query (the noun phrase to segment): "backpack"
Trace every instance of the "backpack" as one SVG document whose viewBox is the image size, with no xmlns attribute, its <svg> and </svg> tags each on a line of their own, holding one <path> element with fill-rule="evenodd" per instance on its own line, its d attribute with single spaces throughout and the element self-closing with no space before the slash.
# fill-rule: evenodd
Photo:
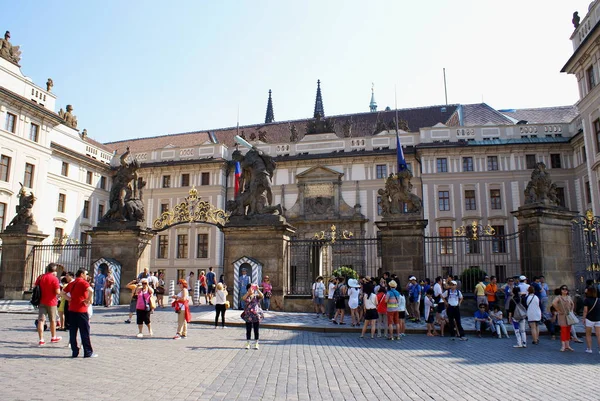
<svg viewBox="0 0 600 401">
<path fill-rule="evenodd" d="M 37 285 L 33 287 L 30 302 L 34 307 L 38 307 L 40 305 L 41 301 L 41 289 L 39 285 Z"/>
<path fill-rule="evenodd" d="M 341 284 L 337 284 L 339 285 L 336 285 L 333 296 L 333 300 L 336 302 L 341 299 L 343 298 L 343 296 L 341 290 Z"/>
<path fill-rule="evenodd" d="M 517 321 L 521 321 L 527 317 L 527 311 L 525 307 L 521 302 L 517 302 L 513 299 L 515 303 L 515 309 L 513 313 L 512 318 Z"/>
</svg>

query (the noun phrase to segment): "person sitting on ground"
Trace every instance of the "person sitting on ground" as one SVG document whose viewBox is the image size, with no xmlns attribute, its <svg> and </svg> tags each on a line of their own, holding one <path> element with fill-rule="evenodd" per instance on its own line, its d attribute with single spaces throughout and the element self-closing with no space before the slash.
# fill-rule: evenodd
<svg viewBox="0 0 600 401">
<path fill-rule="evenodd" d="M 477 310 L 474 315 L 475 325 L 476 334 L 480 339 L 482 331 L 489 329 L 491 330 L 491 326 L 492 320 L 487 310 L 487 305 L 483 303 L 480 303 Z"/>
<path fill-rule="evenodd" d="M 503 318 L 503 314 L 498 305 L 494 305 L 493 309 L 494 310 L 490 312 L 490 316 L 492 320 L 493 327 L 495 330 L 499 339 L 502 338 L 502 332 L 506 338 L 509 338 Z"/>
</svg>

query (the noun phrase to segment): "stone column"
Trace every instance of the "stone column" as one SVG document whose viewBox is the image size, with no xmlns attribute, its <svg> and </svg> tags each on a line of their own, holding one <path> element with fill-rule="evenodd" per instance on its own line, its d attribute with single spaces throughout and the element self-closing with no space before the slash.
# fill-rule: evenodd
<svg viewBox="0 0 600 401">
<path fill-rule="evenodd" d="M 575 284 L 572 257 L 572 220 L 577 216 L 576 212 L 569 211 L 559 207 L 540 204 L 532 204 L 521 207 L 512 213 L 518 220 L 519 231 L 523 231 L 519 238 L 522 271 L 531 280 L 531 276 L 544 275 L 550 289 L 565 284 L 573 289 Z"/>
<path fill-rule="evenodd" d="M 120 304 L 129 304 L 131 297 L 131 291 L 125 287 L 128 282 L 136 278 L 138 274 L 145 267 L 150 268 L 149 264 L 150 260 L 150 250 L 147 246 L 155 234 L 153 230 L 137 225 L 133 222 L 121 223 L 115 222 L 104 224 L 100 224 L 92 230 L 87 232 L 92 237 L 92 261 L 95 261 L 103 257 L 108 258 L 112 258 L 121 263 Z"/>
<path fill-rule="evenodd" d="M 424 232 L 429 220 L 422 220 L 420 214 L 404 214 L 402 215 L 396 215 L 392 218 L 385 218 L 375 223 L 380 232 L 381 244 L 382 273 L 386 271 L 397 274 L 400 280 L 399 288 L 403 288 L 411 275 L 415 275 L 419 279 L 425 278 L 424 247 Z"/>
<path fill-rule="evenodd" d="M 223 264 L 226 283 L 229 290 L 230 302 L 232 302 L 235 285 L 234 280 L 234 262 L 245 256 L 256 260 L 263 266 L 262 275 L 259 279 L 259 286 L 265 274 L 269 276 L 273 287 L 271 302 L 271 310 L 285 310 L 283 297 L 286 287 L 289 259 L 287 254 L 289 239 L 297 230 L 289 224 L 284 217 L 275 215 L 262 215 L 251 218 L 237 216 L 232 217 L 223 229 L 225 239 Z"/>
<path fill-rule="evenodd" d="M 24 299 L 24 293 L 30 290 L 36 277 L 32 277 L 35 273 L 32 265 L 27 263 L 27 258 L 35 245 L 42 244 L 40 243 L 49 236 L 39 231 L 36 225 L 21 225 L 17 226 L 7 227 L 4 232 L 0 233 L 0 237 L 2 240 L 2 255 L 0 267 L 0 298 L 20 300 Z"/>
</svg>

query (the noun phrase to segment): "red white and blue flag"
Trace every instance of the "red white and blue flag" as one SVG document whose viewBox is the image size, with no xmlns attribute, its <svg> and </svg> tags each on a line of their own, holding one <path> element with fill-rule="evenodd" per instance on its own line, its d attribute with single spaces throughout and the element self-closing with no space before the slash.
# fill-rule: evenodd
<svg viewBox="0 0 600 401">
<path fill-rule="evenodd" d="M 400 141 L 399 133 L 397 131 L 396 135 L 397 143 L 397 172 L 400 172 L 407 169 L 407 165 L 404 156 L 403 150 Z"/>
<path fill-rule="evenodd" d="M 239 192 L 239 186 L 241 175 L 241 167 L 240 162 L 236 162 L 235 165 L 235 181 L 234 185 L 235 191 L 236 198 Z"/>
</svg>

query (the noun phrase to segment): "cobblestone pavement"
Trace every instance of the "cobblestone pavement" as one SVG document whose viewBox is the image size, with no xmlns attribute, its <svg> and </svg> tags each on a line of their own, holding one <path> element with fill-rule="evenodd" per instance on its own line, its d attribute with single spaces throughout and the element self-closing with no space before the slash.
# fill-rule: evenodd
<svg viewBox="0 0 600 401">
<path fill-rule="evenodd" d="M 513 349 L 514 339 L 471 338 L 467 341 L 452 341 L 448 338 L 431 338 L 421 334 L 410 334 L 399 341 L 360 339 L 356 333 L 269 329 L 261 329 L 260 350 L 245 350 L 245 331 L 240 326 L 217 330 L 206 324 L 191 324 L 187 339 L 174 342 L 176 315 L 170 309 L 158 310 L 153 315 L 154 337 L 136 338 L 137 329 L 134 324 L 123 324 L 127 309 L 122 306 L 108 309 L 97 308 L 92 321 L 92 344 L 99 357 L 94 359 L 70 358 L 66 332 L 62 342 L 38 347 L 33 315 L 25 313 L 0 313 L 0 375 L 4 379 L 1 400 L 72 400 L 76 399 L 137 400 L 355 400 L 499 400 L 508 398 L 507 388 L 516 388 L 520 399 L 533 400 L 565 399 L 574 400 L 598 400 L 596 380 L 599 373 L 600 354 L 596 348 L 593 354 L 585 354 L 583 344 L 574 344 L 575 352 L 559 352 L 559 342 L 543 337 L 538 346 L 529 345 L 527 349 Z M 208 313 L 201 306 L 193 315 L 198 317 Z M 227 311 L 232 321 L 239 312 Z M 274 316 L 265 318 L 265 325 Z"/>
</svg>

